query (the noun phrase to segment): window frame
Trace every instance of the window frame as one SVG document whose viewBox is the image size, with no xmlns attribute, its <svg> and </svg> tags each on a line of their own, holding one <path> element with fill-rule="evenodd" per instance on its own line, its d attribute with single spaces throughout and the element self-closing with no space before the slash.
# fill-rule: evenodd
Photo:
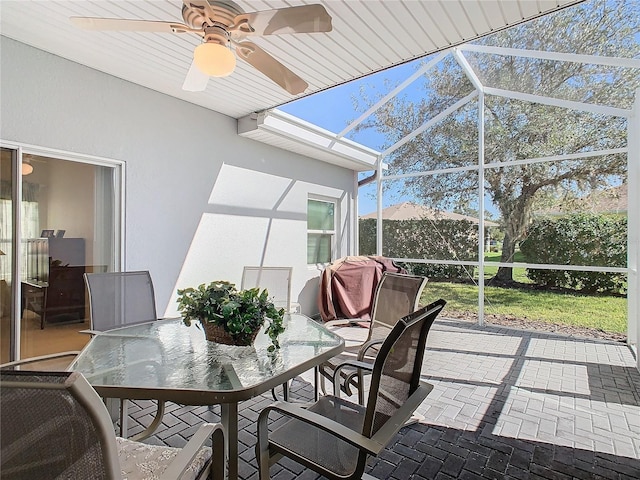
<svg viewBox="0 0 640 480">
<path fill-rule="evenodd" d="M 314 195 L 310 194 L 307 199 L 307 260 L 306 258 L 307 265 L 326 265 L 330 263 L 335 259 L 337 244 L 337 230 L 339 211 L 339 200 L 336 198 L 318 195 Z M 333 229 L 310 229 L 308 224 L 309 222 L 309 201 L 322 202 L 328 204 L 333 204 Z M 329 260 L 325 262 L 309 262 L 309 235 L 329 235 L 331 240 Z"/>
</svg>

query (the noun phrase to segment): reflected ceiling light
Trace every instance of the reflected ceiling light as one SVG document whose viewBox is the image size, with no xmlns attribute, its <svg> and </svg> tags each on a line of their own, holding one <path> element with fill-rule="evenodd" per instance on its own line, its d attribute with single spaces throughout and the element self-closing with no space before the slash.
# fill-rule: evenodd
<svg viewBox="0 0 640 480">
<path fill-rule="evenodd" d="M 28 175 L 33 172 L 34 168 L 30 163 L 28 160 L 23 160 L 21 167 L 23 177 L 24 176 Z"/>
<path fill-rule="evenodd" d="M 224 29 L 218 26 L 206 27 L 204 38 L 205 42 L 197 46 L 194 51 L 194 62 L 198 69 L 209 76 L 218 77 L 224 77 L 229 75 L 234 71 L 236 64 L 236 58 L 229 45 L 229 33 Z"/>
</svg>

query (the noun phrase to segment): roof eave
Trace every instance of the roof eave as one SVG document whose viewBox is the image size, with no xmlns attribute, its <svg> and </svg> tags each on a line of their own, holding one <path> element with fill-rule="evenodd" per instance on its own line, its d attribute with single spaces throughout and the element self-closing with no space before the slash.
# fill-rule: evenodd
<svg viewBox="0 0 640 480">
<path fill-rule="evenodd" d="M 380 152 L 344 138 L 340 138 L 334 133 L 279 110 L 273 109 L 241 117 L 238 121 L 238 134 L 243 137 L 249 138 L 269 144 L 319 160 L 346 168 L 357 172 L 374 170 Z"/>
</svg>

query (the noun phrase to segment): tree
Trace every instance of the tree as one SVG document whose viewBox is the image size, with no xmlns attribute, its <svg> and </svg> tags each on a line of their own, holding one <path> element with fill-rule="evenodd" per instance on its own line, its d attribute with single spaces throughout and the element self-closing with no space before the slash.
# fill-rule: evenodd
<svg viewBox="0 0 640 480">
<path fill-rule="evenodd" d="M 626 119 L 487 95 L 485 99 L 485 163 L 491 163 L 616 148 L 626 146 Z M 618 154 L 577 160 L 507 166 L 485 170 L 486 191 L 502 218 L 504 233 L 502 262 L 511 262 L 517 243 L 524 238 L 536 201 L 543 202 L 566 191 L 575 196 L 626 178 L 626 155 Z M 466 52 L 465 56 L 484 85 L 504 89 L 581 102 L 631 109 L 635 89 L 640 86 L 639 72 L 635 69 Z M 638 44 L 635 37 L 640 28 L 636 2 L 600 0 L 581 4 L 481 39 L 476 44 L 535 50 L 633 58 L 638 56 Z M 391 146 L 453 104 L 473 91 L 473 85 L 450 54 L 422 80 L 423 96 L 398 95 L 359 126 L 359 130 L 372 128 L 386 137 L 385 149 Z M 476 165 L 478 160 L 477 102 L 470 102 L 390 154 L 384 161 L 389 164 L 389 174 L 395 174 Z M 407 178 L 401 185 L 392 186 L 403 194 L 410 194 L 431 207 L 464 210 L 477 202 L 478 176 L 475 170 Z M 363 89 L 359 98 L 354 99 L 357 111 L 367 108 L 378 98 L 367 96 Z M 504 283 L 512 282 L 512 269 L 500 267 L 494 281 Z"/>
</svg>

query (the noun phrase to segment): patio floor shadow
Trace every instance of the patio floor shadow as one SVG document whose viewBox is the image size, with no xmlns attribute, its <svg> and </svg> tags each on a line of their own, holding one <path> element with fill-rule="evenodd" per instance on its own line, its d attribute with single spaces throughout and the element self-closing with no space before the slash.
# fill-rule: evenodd
<svg viewBox="0 0 640 480">
<path fill-rule="evenodd" d="M 436 387 L 417 411 L 425 417 L 422 422 L 403 428 L 391 444 L 379 457 L 370 460 L 368 472 L 377 478 L 410 479 L 640 479 L 640 375 L 635 368 L 635 359 L 627 346 L 620 343 L 494 326 L 481 327 L 464 321 L 439 319 L 430 333 L 422 376 Z M 163 424 L 149 442 L 182 447 L 201 421 L 219 422 L 219 407 L 194 407 L 168 404 Z M 240 453 L 239 472 L 242 479 L 256 479 L 255 440 L 255 423 L 260 410 L 273 401 L 269 393 L 240 405 Z M 273 479 L 317 479 L 316 474 L 292 462 L 284 460 L 270 470 Z M 141 424 L 148 424 L 154 412 L 153 402 L 139 401 L 130 406 L 130 435 L 142 429 Z M 293 398 L 312 399 L 311 374 L 295 378 L 291 388 Z"/>
</svg>

